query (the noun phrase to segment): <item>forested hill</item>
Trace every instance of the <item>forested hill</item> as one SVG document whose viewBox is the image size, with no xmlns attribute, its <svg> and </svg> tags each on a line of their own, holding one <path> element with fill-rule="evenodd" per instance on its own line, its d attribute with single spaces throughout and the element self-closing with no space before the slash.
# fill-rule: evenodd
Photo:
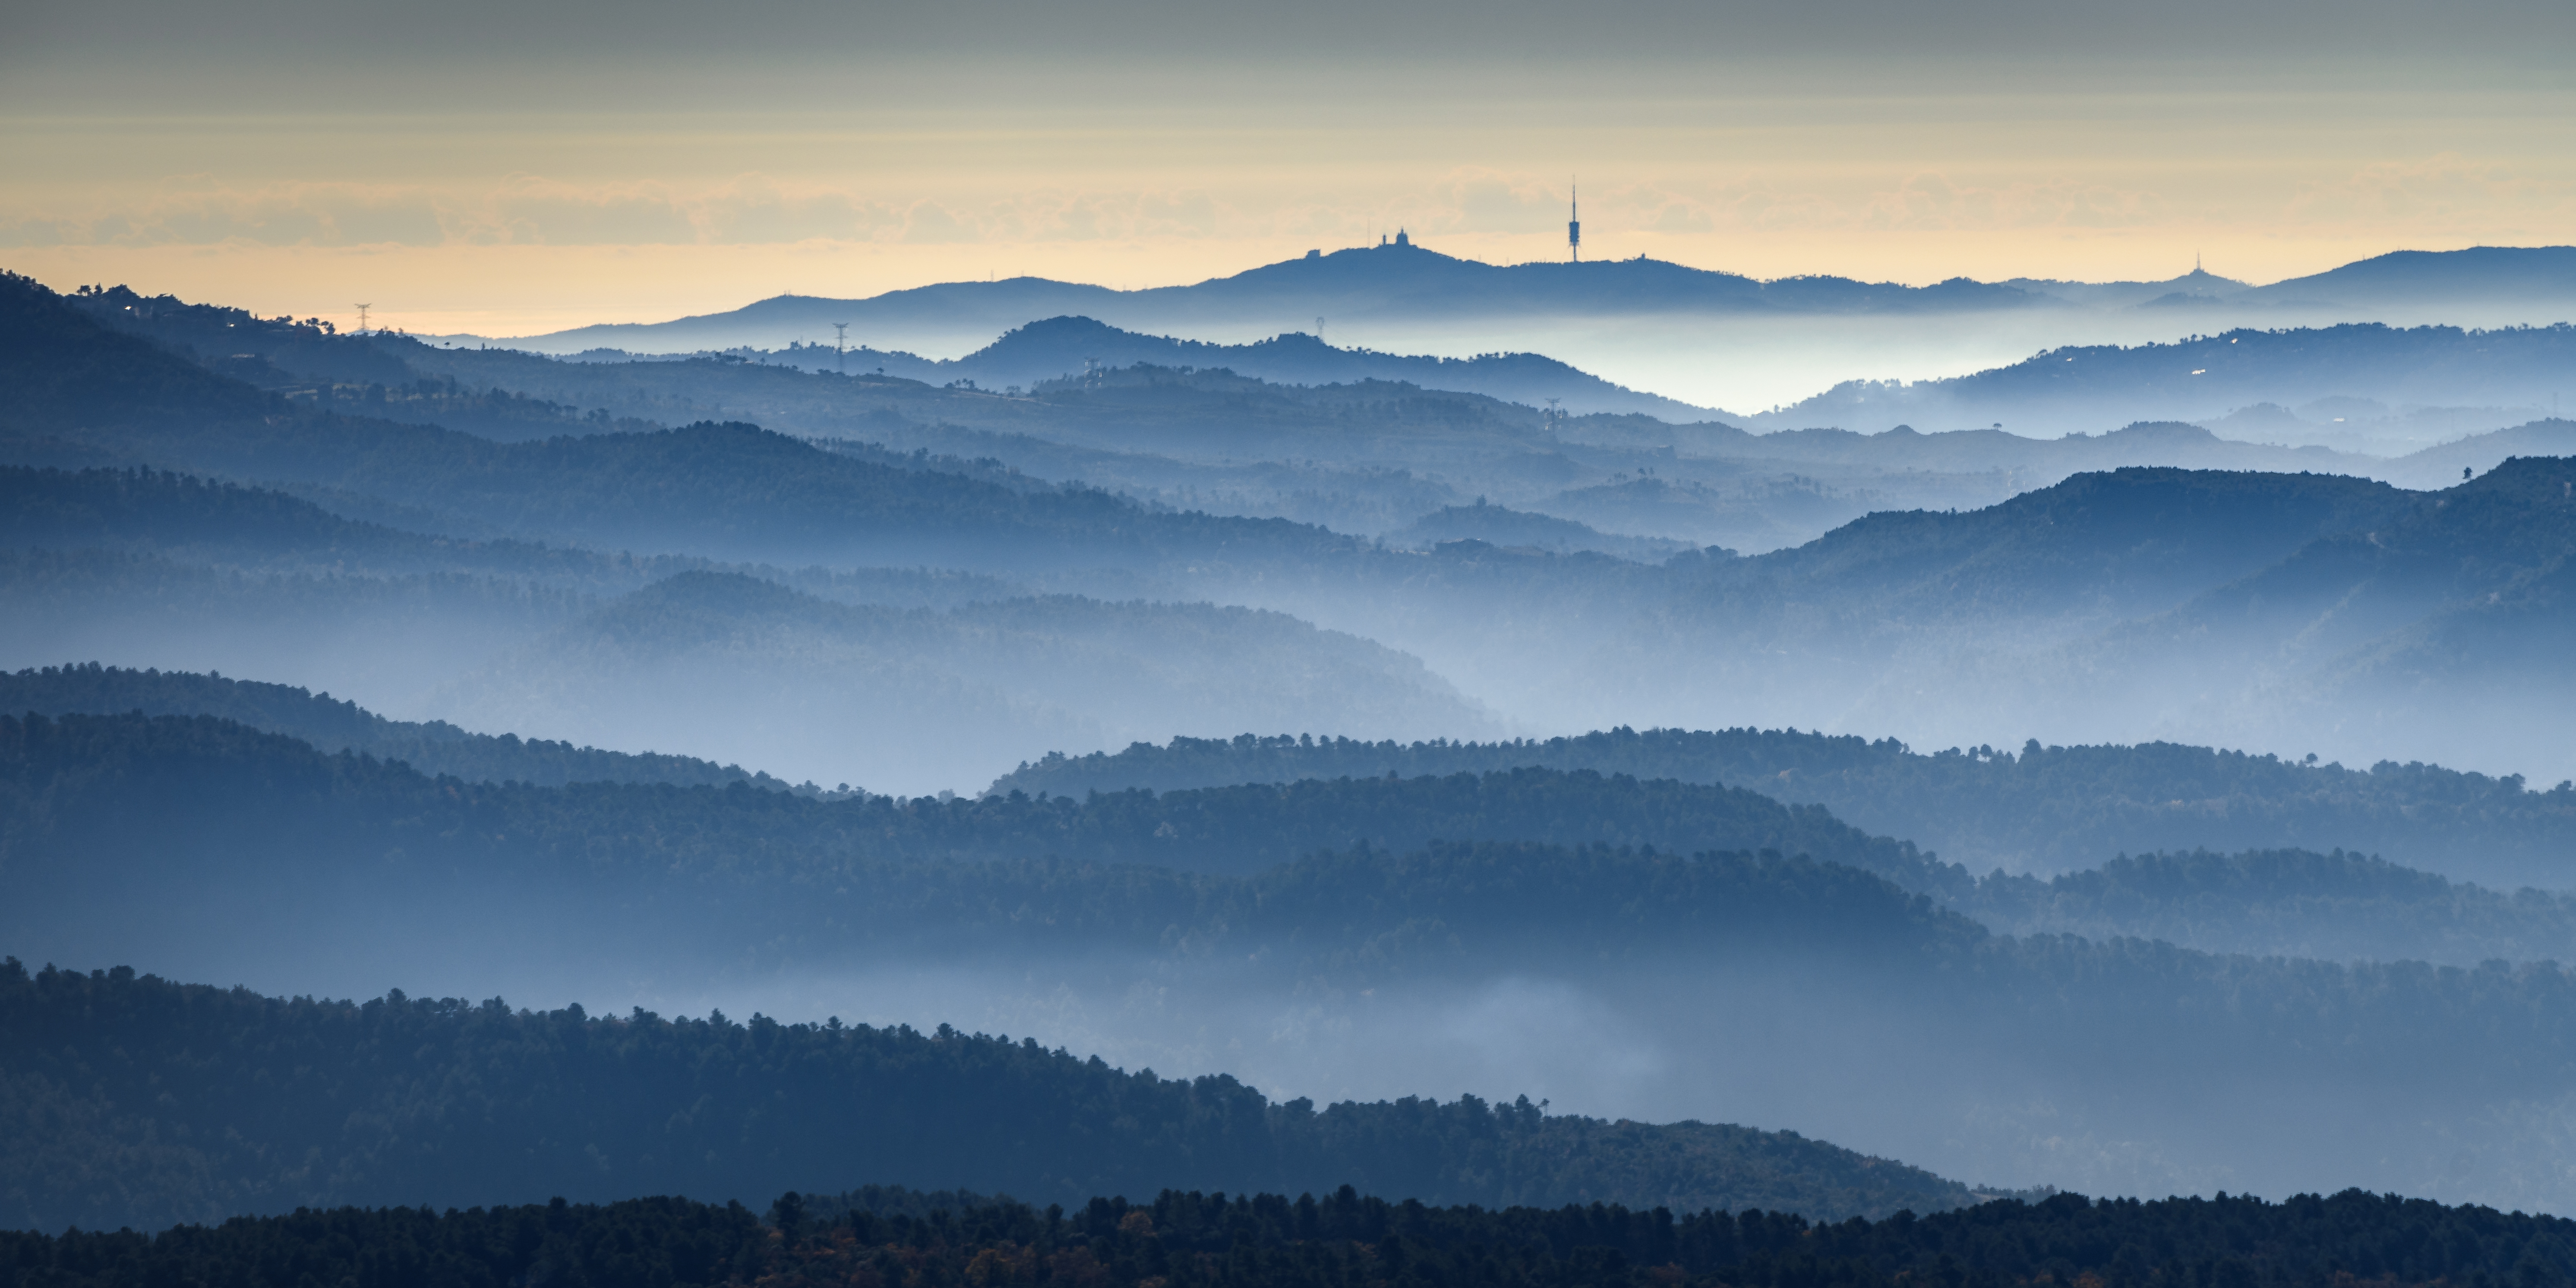
<svg viewBox="0 0 2576 1288">
<path fill-rule="evenodd" d="M 426 572 L 520 578 L 595 594 L 625 593 L 683 573 L 713 571 L 755 576 L 828 599 L 903 607 L 946 606 L 1025 594 L 1023 587 L 1003 579 L 943 569 L 785 567 L 728 563 L 688 556 L 642 556 L 504 539 L 476 540 L 425 534 L 392 524 L 354 519 L 331 507 L 374 508 L 346 493 L 331 493 L 332 507 L 273 488 L 248 486 L 150 468 L 60 469 L 0 465 L 0 547 L 58 552 L 137 551 L 182 564 L 208 564 L 261 573 L 318 573 L 348 577 L 384 577 Z"/>
<path fill-rule="evenodd" d="M 1972 621 L 1988 627 L 2020 618 L 2063 615 L 2128 616 L 2166 611 L 2207 589 L 2265 569 L 2315 543 L 2387 524 L 2424 506 L 2427 498 L 2376 481 L 2328 475 L 2128 467 L 2078 475 L 1976 511 L 1882 511 L 1843 525 L 1815 541 L 1748 559 L 1704 563 L 1693 603 L 1709 613 L 1747 616 L 1774 612 L 1780 599 L 1793 596 L 1806 607 L 1904 623 L 1907 630 L 1933 623 Z"/>
<path fill-rule="evenodd" d="M 105 844 L 160 867 L 206 844 L 256 845 L 254 835 L 313 844 L 540 857 L 575 866 L 594 857 L 652 872 L 696 867 L 764 870 L 789 875 L 846 864 L 1051 857 L 1082 863 L 1141 863 L 1208 872 L 1252 873 L 1316 851 L 1364 844 L 1403 850 L 1438 840 L 1497 840 L 1782 852 L 1881 873 L 1915 888 L 1964 882 L 1966 873 L 1937 863 L 1905 843 L 1858 832 L 1816 806 L 1791 807 L 1746 790 L 1544 769 L 1102 794 L 941 799 L 859 795 L 838 799 L 654 783 L 593 782 L 568 787 L 443 783 L 400 765 L 321 753 L 309 744 L 210 716 L 78 715 L 0 717 L 0 781 L 12 794 L 4 826 L 23 854 L 71 856 Z M 203 813 L 155 807 L 156 800 L 203 801 Z M 271 711 L 294 700 L 272 692 L 253 699 Z M 316 711 L 299 718 L 326 728 L 340 715 Z M 58 672 L 50 683 L 58 694 L 72 675 Z"/>
<path fill-rule="evenodd" d="M 1086 925 L 1127 941 L 1130 930 L 1066 875 L 970 878 L 971 892 L 892 875 L 952 862 L 1043 860 L 1253 874 L 1323 851 L 1373 846 L 1400 853 L 1440 840 L 1520 840 L 1803 855 L 1877 874 L 2008 932 L 2150 937 L 2218 951 L 2350 959 L 2418 958 L 2460 964 L 2576 957 L 2576 902 L 2557 895 L 2500 893 L 2354 854 L 2277 849 L 2144 855 L 2042 881 L 1998 875 L 1981 881 L 1903 842 L 1859 833 L 1817 806 L 1784 806 L 1751 791 L 1580 769 L 1297 780 L 1286 784 L 947 800 L 864 796 L 782 801 L 764 793 L 665 790 L 648 785 L 762 780 L 684 757 L 630 756 L 395 722 L 305 691 L 216 678 L 71 667 L 0 677 L 0 695 L 31 711 L 107 713 L 0 725 L 18 736 L 0 779 L 12 796 L 0 829 L 38 885 L 78 874 L 175 891 L 218 873 L 217 885 L 282 882 L 335 854 L 401 851 L 412 861 L 570 877 L 597 862 L 645 908 L 676 874 L 685 890 L 729 871 L 807 888 L 852 883 L 983 925 L 1019 880 L 1038 880 Z M 330 747 L 455 768 L 466 781 L 441 785 L 400 765 L 321 755 L 307 745 L 215 720 L 139 719 L 134 711 L 221 712 Z M 1210 887 L 1100 877 L 1178 918 L 1199 917 L 1233 897 Z M 773 934 L 815 910 L 770 909 L 746 890 L 724 926 Z M 870 935 L 906 937 L 901 920 L 864 916 Z M 572 791 L 524 784 L 595 782 Z"/>
<path fill-rule="evenodd" d="M 909 563 L 937 554 L 968 562 L 1006 552 L 1023 563 L 1084 552 L 1092 557 L 1139 559 L 1180 552 L 1249 558 L 1313 555 L 1355 547 L 1323 529 L 1280 521 L 1153 513 L 1103 492 L 1077 488 L 1016 489 L 955 474 L 909 470 L 831 452 L 745 424 L 706 422 L 679 429 L 504 443 L 429 426 L 345 416 L 298 404 L 212 372 L 140 338 L 109 330 L 28 278 L 5 275 L 0 285 L 0 451 L 23 461 L 93 459 L 325 485 L 460 518 L 510 534 L 558 538 L 648 552 L 680 551 L 736 559 Z"/>
<path fill-rule="evenodd" d="M 2504 408 L 2546 408 L 2576 350 L 2576 326 L 2561 324 L 2473 330 L 2452 326 L 2393 327 L 2379 323 L 2354 323 L 2318 328 L 2235 328 L 2156 344 L 2068 346 L 2042 351 L 2022 361 L 1957 377 L 1916 382 L 1848 381 L 1788 407 L 1746 418 L 1748 425 L 1785 429 L 1822 425 L 1874 430 L 1904 422 L 1931 426 L 2000 423 L 2037 436 L 2116 418 L 2204 420 L 2264 402 L 2281 409 L 2326 399 L 2380 404 L 2379 414 L 2394 416 L 2391 406 L 2494 409 L 2500 416 L 2481 429 L 2509 424 Z"/>
<path fill-rule="evenodd" d="M 464 784 L 207 719 L 71 716 L 0 721 L 1 942 L 33 961 L 135 962 L 212 979 L 340 980 L 342 993 L 423 979 L 539 980 L 558 997 L 634 997 L 815 978 L 879 1019 L 955 1019 L 887 981 L 999 976 L 1014 1016 L 1088 1011 L 1113 1032 L 1137 1004 L 1207 1019 L 1188 1066 L 1293 1078 L 1326 1041 L 1369 1095 L 1498 1089 L 1453 1064 L 1426 1071 L 1396 1038 L 1500 997 L 1538 996 L 1529 1041 L 1613 1045 L 1620 1078 L 1649 1079 L 1661 1105 L 1755 1105 L 1765 1117 L 1898 1157 L 1952 1148 L 1958 1174 L 2044 1176 L 2022 1133 L 2152 1142 L 2180 1157 L 2239 1159 L 2231 1179 L 2281 1192 L 2316 1174 L 2422 1188 L 2463 1148 L 2479 1148 L 2528 1202 L 2564 1193 L 2539 1111 L 2576 1070 L 2576 988 L 2557 964 L 2338 963 L 2213 955 L 2137 939 L 2005 938 L 1865 871 L 1774 854 L 1454 839 L 1406 851 L 1356 845 L 1241 875 L 1042 857 L 963 862 L 1011 843 L 1090 856 L 1129 851 L 1174 862 L 1247 861 L 1236 840 L 1308 811 L 1450 830 L 1461 818 L 1628 836 L 1703 815 L 1711 842 L 1778 813 L 1727 818 L 1734 794 L 1531 770 L 1479 778 L 1379 779 L 1088 800 L 826 801 L 752 789 L 590 784 L 558 789 Z M 2298 865 L 2181 865 L 2041 893 L 2065 916 L 2169 907 L 2183 920 L 2249 890 L 2296 901 Z M 59 1050 L 60 1042 L 0 1037 L 0 1052 Z M 1995 1121 L 2003 1137 L 1984 1149 L 1954 1142 Z M 2327 895 L 2372 885 L 2323 867 Z M 65 1110 L 38 1120 L 84 1130 L 96 1113 Z M 354 1110 L 308 1117 L 365 1124 L 383 1116 Z M 2356 1116 L 2390 1126 L 2356 1136 Z"/>
<path fill-rule="evenodd" d="M 1996 874 L 1952 905 L 2001 933 L 2151 938 L 2215 952 L 2353 960 L 2421 960 L 2466 967 L 2489 961 L 2576 961 L 2576 893 L 2530 889 L 2502 892 L 2346 851 L 2250 850 L 2225 855 L 2203 851 L 2127 856 L 2045 881 Z"/>
<path fill-rule="evenodd" d="M 443 721 L 393 721 L 345 701 L 297 687 L 209 675 L 102 667 L 91 663 L 0 672 L 0 711 L 15 713 L 174 716 L 212 716 L 301 740 L 324 752 L 353 751 L 387 761 L 403 762 L 432 777 L 449 776 L 473 782 L 516 782 L 549 786 L 594 781 L 719 786 L 739 781 L 785 791 L 790 785 L 766 775 L 683 756 L 612 752 L 558 741 L 472 733 Z"/>
<path fill-rule="evenodd" d="M 2141 398 L 2188 390 L 2207 396 L 2298 401 L 2335 394 L 2374 397 L 2394 402 L 2456 399 L 2464 389 L 2485 387 L 2488 399 L 2526 402 L 2548 393 L 2552 378 L 2576 357 L 2576 325 L 2475 330 L 2452 326 L 2393 327 L 2380 323 L 2351 323 L 2324 328 L 2236 329 L 2162 344 L 2074 346 L 2048 350 L 2013 365 L 1919 385 L 1974 399 L 2070 397 Z"/>
<path fill-rule="evenodd" d="M 2262 1288 L 2327 1283 L 2555 1287 L 2576 1271 L 2576 1222 L 2350 1191 L 2271 1203 L 2249 1196 L 2096 1201 L 2077 1194 L 2001 1199 L 1961 1210 L 1817 1224 L 1785 1212 L 1640 1210 L 1613 1204 L 1493 1210 L 1391 1202 L 1346 1188 L 1317 1197 L 1165 1191 L 1150 1202 L 1097 1197 L 1072 1209 L 880 1188 L 847 1196 L 783 1193 L 760 1219 L 749 1208 L 660 1199 L 437 1212 L 416 1208 L 311 1212 L 151 1234 L 0 1234 L 0 1273 L 11 1288 L 144 1288 L 181 1281 L 283 1286 L 289 1275 L 330 1284 L 393 1271 L 418 1288 L 467 1288 L 558 1280 L 572 1284 L 699 1283 L 736 1288 L 901 1288 L 903 1284 L 1050 1285 L 1067 1288 L 1680 1288 L 1892 1288 L 1925 1282 L 1967 1288 L 2083 1283 Z"/>
<path fill-rule="evenodd" d="M 1076 757 L 1051 754 L 995 781 L 990 792 L 1065 793 L 1344 777 L 1441 775 L 1528 766 L 1749 786 L 1777 799 L 1818 803 L 1865 829 L 1908 838 L 1951 861 L 2053 871 L 2091 867 L 2124 852 L 2340 845 L 2441 872 L 2491 863 L 2500 868 L 2559 868 L 2576 886 L 2576 785 L 2534 792 L 2520 779 L 2385 762 L 2366 770 L 2177 744 L 1950 749 L 1926 755 L 1892 739 L 1740 728 L 1714 731 L 1621 728 L 1573 737 L 1499 742 L 1367 742 L 1336 738 L 1243 735 L 1230 740 L 1186 739 Z"/>
<path fill-rule="evenodd" d="M 749 1020 L 593 1016 L 391 994 L 366 1002 L 271 998 L 114 972 L 28 971 L 13 957 L 0 967 L 0 1070 L 18 1090 L 17 1127 L 0 1136 L 0 1223 L 28 1228 L 151 1226 L 313 1206 L 415 1202 L 436 1207 L 663 1192 L 738 1199 L 793 1187 L 836 1189 L 873 1179 L 1001 1191 L 1057 1202 L 1169 1187 L 1327 1191 L 1343 1183 L 1437 1203 L 1534 1204 L 1605 1201 L 1683 1209 L 1761 1207 L 1826 1217 L 1949 1209 L 1971 1200 L 1965 1188 L 1921 1171 L 1787 1134 L 1690 1123 L 1658 1126 L 1551 1115 L 1522 1102 L 1275 1103 L 1229 1077 L 1169 1080 L 1002 1036 Z"/>
<path fill-rule="evenodd" d="M 416 532 L 347 517 L 310 500 L 272 489 L 146 468 L 61 469 L 0 465 L 0 548 L 146 552 L 172 560 L 269 572 L 313 572 L 378 576 L 450 572 L 535 578 L 590 589 L 624 590 L 710 561 L 681 558 L 646 559 L 511 540 L 476 541 Z"/>
</svg>

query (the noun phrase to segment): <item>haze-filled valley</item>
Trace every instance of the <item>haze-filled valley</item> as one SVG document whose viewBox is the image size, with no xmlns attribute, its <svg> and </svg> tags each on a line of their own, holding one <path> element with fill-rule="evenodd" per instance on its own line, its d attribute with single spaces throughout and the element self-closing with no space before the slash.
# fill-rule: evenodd
<svg viewBox="0 0 2576 1288">
<path fill-rule="evenodd" d="M 2334 327 L 2351 323 L 2496 329 L 2559 324 L 2576 312 L 2576 253 L 2565 246 L 2397 252 L 2262 286 L 2196 268 L 2168 279 L 2091 282 L 2019 277 L 1985 283 L 1960 276 L 1922 287 L 1819 273 L 1767 280 L 1643 257 L 1598 263 L 1485 264 L 1408 239 L 1317 253 L 1184 286 L 1123 290 L 1036 278 L 948 283 L 853 300 L 783 294 L 733 311 L 657 322 L 595 325 L 508 341 L 535 352 L 773 350 L 828 341 L 839 323 L 865 346 L 901 336 L 912 352 L 965 364 L 995 336 L 1035 318 L 1073 314 L 1119 327 L 1246 346 L 1320 321 L 1326 332 L 1368 349 L 1481 356 L 1497 343 L 1544 353 L 1626 385 L 1706 407 L 1730 407 L 1772 429 L 1828 423 L 1872 433 L 1907 418 L 1860 423 L 1795 418 L 1801 400 L 1838 382 L 1939 379 L 2012 364 L 2033 351 L 2069 346 L 2140 346 L 2194 333 Z M 1986 426 L 1978 414 L 2000 410 L 2020 433 L 2048 437 L 2090 425 L 2065 422 L 2066 407 L 1959 406 L 1912 407 L 1924 431 Z M 2076 413 L 2156 420 L 2171 412 L 2106 398 Z M 1593 411 L 1638 398 L 1584 389 L 1572 404 Z M 2339 388 L 2290 400 L 2290 407 L 2325 396 L 2381 397 L 2368 389 Z M 2561 390 L 2543 380 L 2536 407 Z"/>
<path fill-rule="evenodd" d="M 2488 325 L 2560 297 L 2502 289 L 2484 252 L 2294 284 L 1762 281 L 1626 261 L 1521 275 L 1389 244 L 1155 294 L 1000 281 L 490 344 L 337 327 L 123 287 L 0 283 L 0 1092 L 0 1204 L 18 1226 L 159 1227 L 324 1208 L 541 1204 L 561 1229 L 652 1194 L 770 1208 L 652 1208 L 751 1249 L 659 1284 L 748 1281 L 769 1256 L 816 1269 L 881 1237 L 928 1258 L 1003 1238 L 968 1281 L 1151 1286 L 1143 1270 L 995 1270 L 1082 1225 L 1085 1254 L 1179 1258 L 1199 1202 L 1309 1192 L 1345 1221 L 1590 1204 L 1600 1230 L 1754 1208 L 1843 1233 L 2144 1208 L 2061 1197 L 2378 1192 L 2551 1213 L 2575 1203 L 2576 748 L 2568 728 L 2576 428 L 2549 401 L 2576 350 L 2565 325 Z M 1568 353 L 1425 356 L 1246 325 L 1290 308 L 1421 327 L 1695 331 L 1713 317 L 1921 324 L 1977 311 L 2054 319 L 2058 340 L 1967 375 L 1905 383 L 1839 377 L 1781 408 L 1742 416 Z M 1744 1266 L 1757 1221 L 1694 1253 L 1595 1230 L 1544 1282 L 1641 1288 Z M 875 333 L 859 347 L 812 343 L 826 315 Z M 877 1260 L 860 1288 L 932 1288 Z"/>
<path fill-rule="evenodd" d="M 2576 85 L 2568 4 L 1694 5 L 659 4 L 28 1 L 0 36 L 0 1288 L 2576 1288 Z"/>
<path fill-rule="evenodd" d="M 1214 368 L 1094 367 L 1016 393 L 728 360 L 577 362 L 350 335 L 107 291 L 59 301 L 38 291 L 21 299 L 52 388 L 18 413 L 26 523 L 22 585 L 50 608 L 17 616 L 22 663 L 80 659 L 309 681 L 403 718 L 458 718 L 640 751 L 690 747 L 787 778 L 911 792 L 972 789 L 1034 752 L 1290 728 L 1374 739 L 1552 734 L 1618 725 L 1790 726 L 1939 743 L 2186 741 L 2340 760 L 2424 759 L 2549 782 L 2576 769 L 2546 723 L 2458 715 L 2559 703 L 2548 651 L 2516 644 L 2555 620 L 2569 521 L 2560 421 L 2542 420 L 2393 459 L 2230 441 L 2188 425 L 2137 424 L 2096 437 L 2028 441 L 1999 434 L 1748 433 L 1719 422 L 1570 414 L 1402 383 L 1276 384 Z M 1025 327 L 1004 342 L 1064 361 L 1098 328 L 1062 320 Z M 231 505 L 274 515 L 229 551 L 190 533 Z M 194 601 L 186 631 L 136 632 L 130 615 Z M 851 734 L 861 721 L 929 732 L 904 750 Z M 140 398 L 111 374 L 130 361 L 163 369 Z M 1713 540 L 1754 523 L 1772 534 L 1749 554 Z M 114 518 L 118 507 L 164 514 L 168 536 Z M 188 363 L 224 336 L 254 353 Z M 55 560 L 112 560 L 113 575 L 72 574 Z M 272 671 L 255 661 L 271 643 L 302 658 Z M 2097 675 L 2155 676 L 2102 694 Z M 176 471 L 114 483 L 100 469 Z M 2438 368 L 2456 337 L 2430 335 Z"/>
</svg>

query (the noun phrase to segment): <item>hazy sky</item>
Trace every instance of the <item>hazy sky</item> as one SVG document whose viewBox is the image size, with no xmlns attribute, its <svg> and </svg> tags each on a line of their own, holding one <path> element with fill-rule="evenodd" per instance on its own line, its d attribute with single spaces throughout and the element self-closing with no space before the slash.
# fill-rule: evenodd
<svg viewBox="0 0 2576 1288">
<path fill-rule="evenodd" d="M 1640 254 L 1761 275 L 2164 277 L 2191 266 L 2266 281 L 2393 249 L 2576 242 L 2576 5 L 2523 0 L 2119 4 L 1977 3 L 1052 3 L 994 0 L 935 5 L 201 2 L 49 2 L 0 14 L 0 265 L 61 286 L 96 280 L 346 320 L 362 298 L 398 327 L 502 333 L 720 309 L 781 291 L 851 295 L 938 280 L 1025 272 L 1129 286 L 1190 281 L 1405 226 L 1436 249 L 1500 261 L 1561 255 L 1567 180 L 1581 176 L 1588 254 Z"/>
</svg>

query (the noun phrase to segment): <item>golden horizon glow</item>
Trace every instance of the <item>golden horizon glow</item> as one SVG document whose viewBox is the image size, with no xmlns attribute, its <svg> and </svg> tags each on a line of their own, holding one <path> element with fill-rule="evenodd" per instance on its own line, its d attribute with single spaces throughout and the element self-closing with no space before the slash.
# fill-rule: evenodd
<svg viewBox="0 0 2576 1288">
<path fill-rule="evenodd" d="M 1195 283 L 1302 255 L 1309 246 L 1295 238 L 939 246 L 823 241 L 753 245 L 641 246 L 268 247 L 242 243 L 145 247 L 56 246 L 0 252 L 0 265 L 64 292 L 95 283 L 248 309 L 263 316 L 319 317 L 347 329 L 358 319 L 352 299 L 368 298 L 373 325 L 414 334 L 518 338 L 604 323 L 649 323 L 721 312 L 783 294 L 853 299 L 933 284 L 1029 276 L 1129 290 Z M 1781 235 L 1709 248 L 1704 239 L 1645 233 L 1597 237 L 1586 219 L 1588 258 L 1648 258 L 1770 279 L 1819 273 L 1920 286 L 1954 276 L 2075 280 L 2163 280 L 2190 272 L 2195 252 L 2210 272 L 2258 283 L 2305 275 L 2394 250 L 2451 250 L 2482 243 L 2467 239 L 2391 244 L 2375 239 L 2312 239 L 2285 246 L 2259 234 L 2065 233 L 2038 246 L 2022 231 L 1884 235 L 1858 245 L 1843 237 Z M 1420 244 L 1445 254 L 1499 264 L 1562 260 L 1562 230 L 1551 246 L 1543 236 L 1417 234 Z M 924 356 L 955 356 L 957 341 L 924 336 Z M 2237 271 L 2247 261 L 2275 266 L 2269 275 Z M 1694 262 L 1694 251 L 1721 250 L 1727 258 Z"/>
<path fill-rule="evenodd" d="M 606 62 L 532 53 L 530 66 L 390 59 L 376 43 L 356 66 L 305 69 L 235 47 L 195 60 L 165 49 L 156 63 L 1 55 L 0 264 L 58 287 L 97 282 L 348 324 L 362 298 L 384 323 L 416 332 L 508 336 L 721 311 L 782 293 L 856 298 L 936 282 L 1025 274 L 1125 288 L 1186 284 L 1405 228 L 1434 250 L 1494 262 L 1561 259 L 1566 179 L 1582 176 L 1587 258 L 1650 257 L 1766 278 L 1818 273 L 1921 285 L 1950 277 L 2160 281 L 2192 267 L 2264 284 L 2395 250 L 2576 243 L 2576 88 L 2551 72 L 2481 60 L 2085 64 L 2062 56 L 1940 62 L 1877 52 L 1847 60 L 1592 58 L 1554 70 L 1538 57 L 1414 65 L 1291 57 L 1241 67 L 1094 50 L 1050 62 L 891 58 Z M 133 88 L 104 106 L 94 87 L 121 78 Z"/>
</svg>

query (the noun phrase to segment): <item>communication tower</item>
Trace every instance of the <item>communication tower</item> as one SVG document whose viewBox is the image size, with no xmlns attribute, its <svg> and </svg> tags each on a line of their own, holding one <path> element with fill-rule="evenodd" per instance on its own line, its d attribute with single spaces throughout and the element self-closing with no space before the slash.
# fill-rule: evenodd
<svg viewBox="0 0 2576 1288">
<path fill-rule="evenodd" d="M 1570 262 L 1580 262 L 1580 248 L 1581 226 L 1579 218 L 1579 191 L 1570 182 L 1570 197 L 1568 230 Z"/>
<path fill-rule="evenodd" d="M 358 332 L 362 335 L 367 333 L 368 327 L 368 312 L 371 307 L 371 304 L 361 303 L 356 305 L 360 314 Z"/>
<path fill-rule="evenodd" d="M 836 333 L 836 370 L 845 370 L 846 336 L 847 323 L 833 323 Z"/>
</svg>

